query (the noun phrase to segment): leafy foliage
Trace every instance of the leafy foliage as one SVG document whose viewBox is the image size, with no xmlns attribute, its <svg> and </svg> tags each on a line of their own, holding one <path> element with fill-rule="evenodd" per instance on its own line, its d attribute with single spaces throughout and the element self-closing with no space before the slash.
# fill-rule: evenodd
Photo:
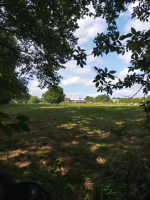
<svg viewBox="0 0 150 200">
<path fill-rule="evenodd" d="M 52 183 L 51 190 L 52 188 L 52 193 L 62 195 L 66 197 L 68 199 L 72 199 L 74 192 L 70 186 L 81 185 L 84 183 L 85 179 L 85 178 L 90 177 L 91 171 L 89 170 L 84 169 L 82 166 L 79 166 L 75 168 L 72 167 L 70 171 L 63 176 L 61 168 L 61 166 L 59 163 L 59 161 L 56 161 L 51 167 L 50 165 L 50 170 L 49 174 L 50 178 L 51 179 L 53 184 Z"/>
<path fill-rule="evenodd" d="M 110 98 L 109 95 L 103 94 L 105 95 L 98 95 L 95 99 L 96 102 L 108 102 Z"/>
<path fill-rule="evenodd" d="M 0 39 L 0 44 L 3 48 L 4 46 L 15 54 L 16 53 L 20 52 L 18 60 L 18 66 L 20 66 L 20 74 L 28 75 L 28 77 L 33 77 L 35 74 L 40 81 L 40 87 L 48 85 L 48 87 L 52 84 L 58 84 L 60 80 L 61 76 L 57 72 L 60 68 L 64 68 L 64 64 L 70 59 L 74 52 L 74 47 L 77 43 L 77 39 L 74 35 L 74 31 L 78 28 L 77 20 L 83 15 L 83 11 L 81 11 L 80 6 L 71 1 L 61 1 L 50 0 L 41 2 L 40 0 L 34 1 L 23 1 L 17 0 L 13 3 L 11 0 L 7 0 L 5 3 L 1 3 L 0 12 L 1 24 L 1 28 L 6 35 L 11 33 L 18 40 L 17 47 L 13 48 L 6 44 Z M 78 55 L 76 59 L 80 62 L 84 55 L 81 48 L 78 48 Z M 6 52 L 5 57 L 9 56 Z"/>
<path fill-rule="evenodd" d="M 0 80 L 0 104 L 5 104 L 9 103 L 12 99 L 18 100 L 20 99 L 25 100 L 29 98 L 29 96 L 27 86 L 28 83 L 26 79 L 24 78 L 18 77 L 18 73 L 15 70 L 15 68 L 17 64 L 19 56 L 19 52 L 16 54 L 9 49 L 5 46 L 3 48 L 0 44 L 0 75 L 1 73 Z M 7 35 L 2 32 L 0 32 L 0 40 L 4 40 L 2 41 L 11 48 L 15 49 L 17 44 L 16 38 L 10 35 Z"/>
<path fill-rule="evenodd" d="M 69 101 L 71 99 L 69 98 L 65 98 L 64 101 Z"/>
<path fill-rule="evenodd" d="M 150 109 L 150 101 L 145 101 L 147 102 L 141 102 L 141 105 L 139 106 L 142 106 L 144 111 L 145 113 L 146 111 L 147 117 L 144 123 L 144 127 L 148 129 L 149 131 L 150 129 L 150 115 L 149 117 Z"/>
<path fill-rule="evenodd" d="M 28 102 L 29 103 L 33 104 L 38 103 L 39 103 L 39 100 L 37 96 L 31 96 Z"/>
<path fill-rule="evenodd" d="M 150 38 L 150 30 L 146 31 L 145 30 L 141 31 L 136 31 L 132 26 L 131 29 L 131 33 L 128 33 L 119 37 L 118 38 L 117 29 L 116 22 L 115 22 L 113 27 L 110 26 L 108 29 L 110 30 L 108 32 L 105 36 L 103 33 L 99 34 L 98 35 L 95 39 L 95 42 L 96 46 L 93 51 L 94 55 L 95 56 L 104 55 L 102 54 L 107 54 L 110 52 L 117 52 L 117 54 L 122 54 L 123 56 L 125 52 L 131 52 L 131 64 L 129 68 L 129 72 L 131 71 L 133 72 L 138 69 L 143 73 L 138 74 L 134 73 L 131 75 L 127 75 L 123 81 L 119 79 L 115 76 L 110 76 L 111 72 L 107 72 L 106 68 L 105 70 L 104 70 L 96 68 L 95 69 L 98 75 L 96 77 L 94 81 L 95 83 L 96 81 L 96 87 L 98 87 L 98 91 L 103 91 L 104 89 L 108 93 L 112 94 L 114 88 L 115 89 L 121 89 L 124 87 L 131 87 L 134 83 L 142 84 L 143 88 L 143 92 L 148 93 L 149 87 L 149 77 L 150 79 L 149 73 L 150 55 L 149 57 L 150 48 L 149 50 Z M 139 14 L 144 15 L 142 14 L 146 11 L 147 13 L 150 5 L 149 1 L 146 1 L 144 6 L 145 10 L 142 9 L 139 2 L 139 6 L 134 7 L 132 15 L 132 18 L 136 17 L 136 13 L 135 13 L 137 9 L 141 9 L 141 13 Z M 143 18 L 137 17 L 144 22 L 148 22 L 148 20 L 149 14 L 143 16 Z M 119 81 L 113 85 L 111 80 L 110 79 L 114 80 L 115 79 Z M 127 39 L 128 38 L 125 45 L 121 42 L 126 39 Z M 110 80 L 106 80 L 107 77 Z M 101 86 L 99 86 L 99 83 L 101 83 Z M 138 1 L 141 2 L 143 1 Z"/>
<path fill-rule="evenodd" d="M 30 119 L 26 116 L 20 115 L 15 118 L 19 121 L 16 123 L 9 123 L 4 121 L 4 119 L 10 119 L 10 118 L 6 113 L 2 112 L 0 112 L 0 129 L 9 137 L 11 137 L 13 129 L 14 131 L 18 131 L 22 130 L 29 133 L 30 132 L 30 128 L 28 126 L 25 122 L 25 121 L 29 121 Z"/>
<path fill-rule="evenodd" d="M 150 101 L 145 101 L 147 102 L 142 102 L 141 105 L 143 108 L 144 112 L 148 113 L 147 114 L 147 116 L 150 112 Z"/>
<path fill-rule="evenodd" d="M 63 88 L 62 88 L 58 86 L 56 87 L 50 87 L 47 92 L 44 92 L 46 93 L 41 96 L 45 99 L 44 100 L 50 103 L 57 103 L 57 104 L 63 101 L 64 101 L 65 97 L 65 94 L 63 92 Z"/>
<path fill-rule="evenodd" d="M 94 102 L 94 98 L 89 96 L 86 96 L 85 99 L 87 102 Z"/>
<path fill-rule="evenodd" d="M 130 87 L 136 83 L 142 84 L 144 93 L 148 93 L 150 74 L 149 76 L 150 50 L 150 30 L 146 31 L 144 30 L 138 31 L 131 27 L 131 31 L 125 35 L 120 35 L 116 21 L 122 12 L 126 12 L 130 3 L 136 2 L 132 0 L 124 1 L 125 0 L 100 1 L 91 0 L 83 1 L 61 1 L 49 0 L 41 2 L 40 0 L 34 1 L 24 1 L 16 0 L 14 4 L 11 0 L 7 0 L 5 3 L 1 3 L 0 11 L 1 25 L 1 29 L 6 36 L 12 35 L 19 41 L 16 47 L 10 46 L 0 38 L 0 46 L 6 48 L 17 56 L 18 61 L 17 66 L 20 66 L 20 74 L 25 74 L 29 77 L 36 75 L 40 82 L 40 87 L 42 87 L 60 83 L 61 76 L 57 73 L 60 68 L 64 68 L 64 64 L 72 58 L 76 60 L 78 65 L 82 67 L 87 64 L 86 63 L 87 56 L 84 49 L 76 46 L 78 38 L 75 37 L 74 32 L 79 28 L 77 21 L 87 15 L 92 16 L 96 18 L 101 17 L 105 19 L 108 26 L 106 34 L 102 33 L 98 33 L 94 40 L 94 45 L 92 53 L 96 57 L 113 52 L 124 55 L 125 52 L 131 52 L 131 64 L 129 67 L 129 71 L 134 71 L 138 69 L 143 73 L 128 75 L 123 81 L 114 76 L 115 70 L 102 69 L 95 66 L 95 70 L 97 74 L 94 81 L 98 91 L 105 91 L 110 94 L 112 94 L 114 89 L 121 89 L 124 87 Z M 139 0 L 139 5 L 135 6 L 131 15 L 131 18 L 137 18 L 146 23 L 148 23 L 149 11 L 150 4 L 149 0 L 143 1 Z M 94 11 L 92 12 L 86 7 L 91 4 L 93 5 Z M 5 58 L 8 58 L 8 53 L 5 51 Z M 115 84 L 111 81 L 115 79 L 118 80 Z M 126 43 L 124 45 L 124 39 L 127 39 Z"/>
<path fill-rule="evenodd" d="M 114 103 L 114 102 L 117 103 L 117 102 L 122 103 L 134 103 L 138 104 L 136 103 L 140 104 L 141 102 L 145 102 L 150 100 L 150 96 L 146 96 L 148 97 L 144 97 L 138 98 L 140 97 L 130 99 L 129 97 L 127 98 L 128 97 L 124 98 L 126 97 L 122 98 L 115 97 L 117 98 L 113 97 L 110 101 L 109 99 L 109 102 Z"/>
</svg>

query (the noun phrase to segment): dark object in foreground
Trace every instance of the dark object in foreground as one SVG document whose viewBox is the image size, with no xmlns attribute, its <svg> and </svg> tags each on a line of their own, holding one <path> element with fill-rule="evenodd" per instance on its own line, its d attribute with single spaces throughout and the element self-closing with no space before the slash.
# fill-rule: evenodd
<svg viewBox="0 0 150 200">
<path fill-rule="evenodd" d="M 28 181 L 14 181 L 10 174 L 8 173 L 2 173 L 4 174 L 0 174 L 0 185 L 2 189 L 0 196 L 0 200 L 51 200 L 48 194 L 44 188 L 43 188 L 41 183 L 36 182 L 27 180 Z"/>
</svg>

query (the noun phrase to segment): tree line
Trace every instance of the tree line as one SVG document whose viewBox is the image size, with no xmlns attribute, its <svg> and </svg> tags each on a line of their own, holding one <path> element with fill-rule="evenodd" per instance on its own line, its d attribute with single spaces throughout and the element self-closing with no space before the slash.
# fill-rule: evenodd
<svg viewBox="0 0 150 200">
<path fill-rule="evenodd" d="M 21 95 L 16 98 L 15 97 L 17 96 L 11 96 L 13 97 L 8 100 L 8 98 L 6 98 L 7 102 L 6 101 L 4 102 L 5 97 L 3 100 L 3 103 L 26 103 L 30 104 L 43 103 L 53 103 L 57 104 L 62 102 L 65 101 L 69 101 L 70 98 L 67 98 L 65 94 L 64 93 L 63 88 L 59 87 L 61 86 L 54 87 L 50 86 L 52 87 L 49 87 L 48 91 L 43 94 L 42 93 L 42 98 L 38 98 L 37 96 L 33 96 L 28 93 L 27 93 L 26 97 L 22 92 L 22 95 Z M 126 98 L 114 97 L 111 99 L 109 95 L 103 94 L 95 97 L 87 96 L 83 99 L 88 103 L 89 102 L 95 103 L 96 102 L 106 103 L 104 102 L 115 103 L 138 103 L 138 104 L 143 102 L 150 101 L 150 96 L 138 98 L 134 98 L 130 99 L 131 98 Z M 1 102 L 2 102 L 2 97 L 0 98 Z"/>
<path fill-rule="evenodd" d="M 146 96 L 148 97 L 144 97 L 138 98 L 140 97 L 136 98 L 131 98 L 133 99 L 125 98 L 113 98 L 109 100 L 110 103 L 114 103 L 113 99 L 114 100 L 116 99 L 119 101 L 115 101 L 116 104 L 116 102 L 123 103 L 138 103 L 139 104 L 143 102 L 150 101 L 150 96 Z"/>
<path fill-rule="evenodd" d="M 64 89 L 59 86 L 55 87 L 52 86 L 48 88 L 48 91 L 43 94 L 42 93 L 42 98 L 38 98 L 37 96 L 33 96 L 29 94 L 28 95 L 26 98 L 22 98 L 21 95 L 19 99 L 13 98 L 15 99 L 10 99 L 10 101 L 6 103 L 25 103 L 32 104 L 43 103 L 41 102 L 46 103 L 50 103 L 54 104 L 53 103 L 57 104 L 63 102 L 65 99 L 65 95 L 63 90 Z"/>
<path fill-rule="evenodd" d="M 150 96 L 138 98 L 140 97 L 137 98 L 135 98 L 129 99 L 131 98 L 126 98 L 114 97 L 111 99 L 109 95 L 103 94 L 104 95 L 99 95 L 94 98 L 95 97 L 86 96 L 85 99 L 87 102 L 94 102 L 92 103 L 96 102 L 100 102 L 105 103 L 103 102 L 116 103 L 138 103 L 138 104 L 142 102 L 150 101 Z"/>
<path fill-rule="evenodd" d="M 94 98 L 95 97 L 86 96 L 85 99 L 87 102 L 108 102 L 110 99 L 109 95 L 103 94 L 104 95 L 99 95 Z"/>
</svg>

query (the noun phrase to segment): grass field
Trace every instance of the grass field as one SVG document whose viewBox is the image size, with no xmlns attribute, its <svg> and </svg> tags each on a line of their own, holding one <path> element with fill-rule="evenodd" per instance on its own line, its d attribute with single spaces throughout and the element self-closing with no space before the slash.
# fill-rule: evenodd
<svg viewBox="0 0 150 200">
<path fill-rule="evenodd" d="M 78 166 L 82 166 L 85 170 L 91 170 L 89 177 L 82 186 L 72 187 L 74 191 L 73 199 L 91 200 L 106 199 L 150 199 L 150 165 L 149 161 L 150 151 L 150 139 L 149 130 L 145 129 L 143 125 L 146 116 L 140 106 L 110 106 L 79 104 L 66 105 L 34 104 L 12 104 L 0 106 L 0 111 L 6 112 L 10 116 L 12 121 L 15 121 L 15 117 L 19 114 L 28 116 L 31 120 L 27 123 L 31 130 L 29 134 L 23 132 L 19 133 L 15 132 L 9 140 L 1 131 L 0 144 L 0 171 L 8 170 L 16 177 L 22 179 L 28 178 L 37 180 L 45 183 L 45 187 L 51 191 L 52 185 L 50 178 L 49 171 L 57 160 L 61 166 L 61 170 L 63 175 L 67 173 L 76 173 L 75 170 L 81 173 L 88 173 Z M 111 133 L 111 127 L 120 131 L 126 125 L 129 129 L 123 137 Z M 57 194 L 53 194 L 53 199 L 60 199 Z"/>
</svg>

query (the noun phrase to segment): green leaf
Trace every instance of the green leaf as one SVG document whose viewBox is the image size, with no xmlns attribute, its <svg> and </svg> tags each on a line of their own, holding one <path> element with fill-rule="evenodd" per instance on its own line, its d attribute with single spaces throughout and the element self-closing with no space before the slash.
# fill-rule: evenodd
<svg viewBox="0 0 150 200">
<path fill-rule="evenodd" d="M 115 39 L 117 40 L 119 37 L 119 32 L 120 31 L 116 32 Z"/>
<path fill-rule="evenodd" d="M 97 88 L 99 86 L 99 82 L 98 81 L 95 85 Z"/>
<path fill-rule="evenodd" d="M 100 80 L 101 85 L 103 85 L 103 81 Z"/>
<path fill-rule="evenodd" d="M 80 63 L 80 67 L 83 68 L 83 63 Z"/>
<path fill-rule="evenodd" d="M 4 74 L 1 74 L 3 79 L 9 82 L 11 82 L 11 81 L 10 77 L 6 74 L 2 73 Z"/>
<path fill-rule="evenodd" d="M 12 132 L 11 128 L 7 126 L 2 124 L 1 127 L 1 128 L 5 134 L 9 137 L 11 137 L 12 133 Z"/>
<path fill-rule="evenodd" d="M 139 54 L 141 53 L 141 49 L 139 45 L 136 50 Z"/>
<path fill-rule="evenodd" d="M 113 45 L 116 46 L 116 42 L 114 40 Z"/>
<path fill-rule="evenodd" d="M 124 40 L 126 37 L 126 35 L 122 35 L 119 39 L 120 40 Z"/>
<path fill-rule="evenodd" d="M 100 79 L 100 75 L 96 75 L 95 79 L 98 80 Z"/>
<path fill-rule="evenodd" d="M 136 34 L 136 30 L 132 27 L 131 28 L 131 32 L 134 34 Z"/>
<path fill-rule="evenodd" d="M 97 80 L 93 80 L 93 82 L 97 82 Z"/>
<path fill-rule="evenodd" d="M 108 72 L 112 74 L 116 73 L 116 71 L 112 70 Z"/>
<path fill-rule="evenodd" d="M 134 34 L 130 33 L 129 33 L 125 36 L 128 37 L 130 37 Z"/>
<path fill-rule="evenodd" d="M 6 113 L 2 112 L 0 112 L 0 118 L 5 118 L 9 119 L 9 117 Z"/>
<path fill-rule="evenodd" d="M 115 38 L 113 37 L 110 38 L 114 41 L 115 41 Z"/>
<path fill-rule="evenodd" d="M 20 131 L 21 129 L 21 127 L 17 124 L 8 124 L 8 126 L 12 129 L 16 131 Z"/>
<path fill-rule="evenodd" d="M 65 187 L 67 188 L 64 188 L 62 192 L 67 198 L 67 199 L 71 199 L 73 195 L 73 192 L 71 188 L 69 187 Z"/>
<path fill-rule="evenodd" d="M 123 56 L 125 53 L 125 51 L 123 51 L 122 54 Z"/>
<path fill-rule="evenodd" d="M 106 48 L 106 53 L 105 51 L 106 55 L 109 53 L 109 48 Z"/>
<path fill-rule="evenodd" d="M 70 185 L 80 184 L 84 182 L 84 178 L 82 176 L 80 177 L 75 177 L 71 176 L 67 178 L 66 182 L 72 184 Z"/>
<path fill-rule="evenodd" d="M 123 45 L 122 44 L 118 39 L 117 42 L 119 45 Z"/>
<path fill-rule="evenodd" d="M 19 121 L 18 124 L 22 129 L 23 130 L 29 133 L 30 131 L 30 129 L 27 124 L 21 121 Z"/>
<path fill-rule="evenodd" d="M 30 119 L 26 116 L 20 115 L 16 117 L 17 120 L 24 121 L 29 121 Z"/>
<path fill-rule="evenodd" d="M 113 75 L 109 75 L 109 79 L 110 78 L 114 80 L 115 79 Z"/>
</svg>

